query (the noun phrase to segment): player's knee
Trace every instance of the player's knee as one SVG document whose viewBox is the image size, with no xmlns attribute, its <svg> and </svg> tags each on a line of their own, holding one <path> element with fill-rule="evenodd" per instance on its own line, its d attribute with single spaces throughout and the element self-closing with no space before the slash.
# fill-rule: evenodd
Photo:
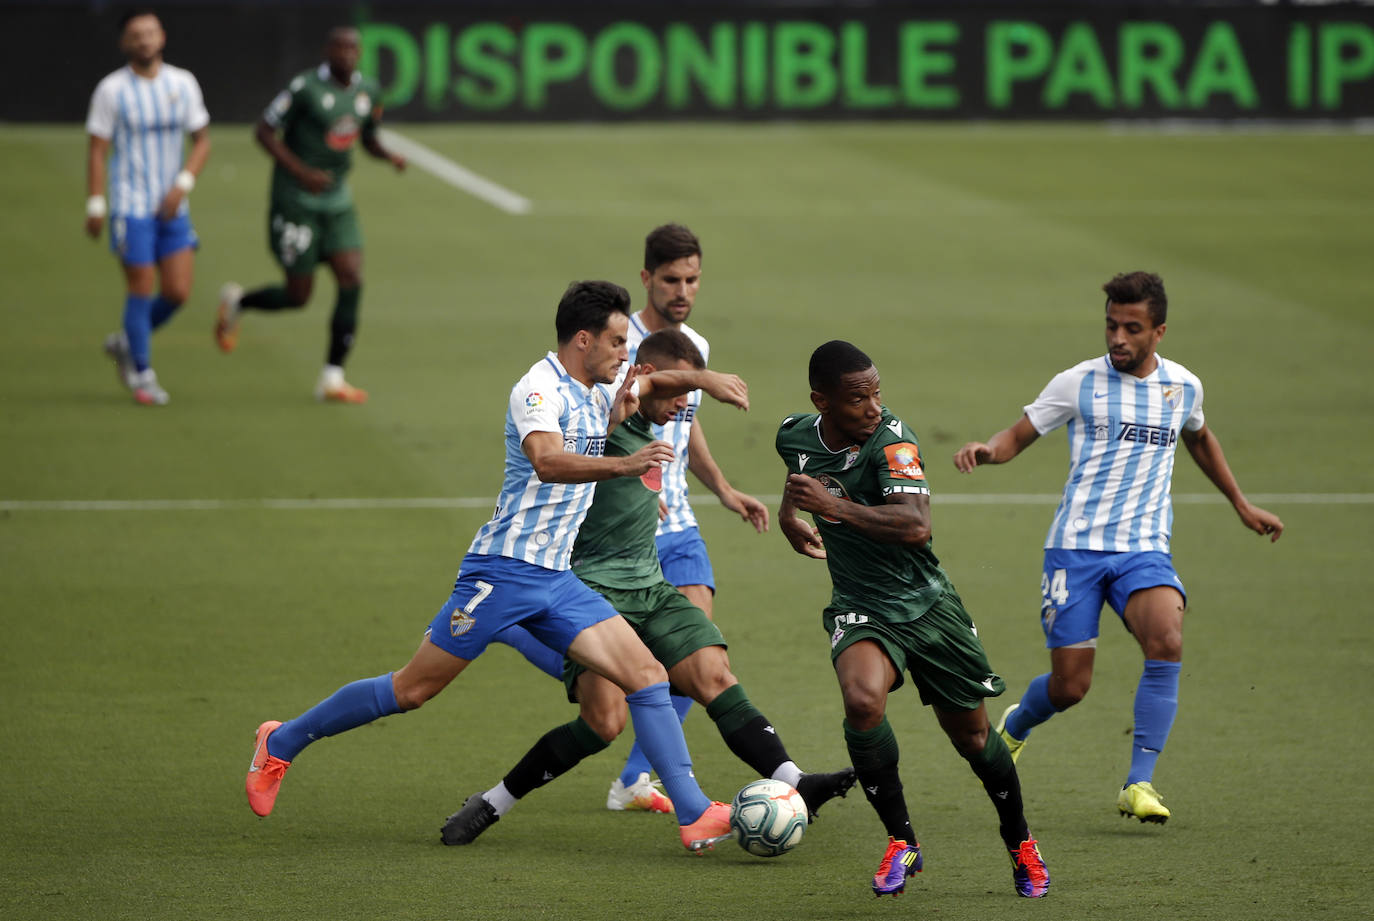
<svg viewBox="0 0 1374 921">
<path fill-rule="evenodd" d="M 624 730 L 627 724 L 627 709 L 623 706 L 619 708 L 593 708 L 583 707 L 580 712 L 581 717 L 598 737 L 609 743 L 619 736 Z"/>
<path fill-rule="evenodd" d="M 975 758 L 984 751 L 987 741 L 989 728 L 986 723 L 979 729 L 966 729 L 946 730 L 949 739 L 961 757 L 967 760 Z"/>
<path fill-rule="evenodd" d="M 885 708 L 885 696 L 862 684 L 856 683 L 842 686 L 846 722 L 855 729 L 862 731 L 876 727 L 883 720 Z"/>
<path fill-rule="evenodd" d="M 1091 686 L 1091 675 L 1062 678 L 1056 677 L 1051 680 L 1048 690 L 1048 695 L 1052 704 L 1059 710 L 1064 710 L 1077 704 L 1085 698 Z"/>
<path fill-rule="evenodd" d="M 1146 638 L 1141 645 L 1147 659 L 1170 661 L 1181 661 L 1182 655 L 1182 629 L 1169 629 Z"/>
<path fill-rule="evenodd" d="M 408 680 L 399 673 L 393 677 L 393 692 L 395 696 L 397 705 L 403 712 L 417 709 L 436 695 L 446 684 L 442 682 L 418 680 Z"/>
<path fill-rule="evenodd" d="M 627 673 L 626 677 L 627 685 L 624 689 L 632 693 L 656 684 L 668 682 L 668 675 L 663 666 L 645 651 L 644 660 L 626 665 Z"/>
</svg>

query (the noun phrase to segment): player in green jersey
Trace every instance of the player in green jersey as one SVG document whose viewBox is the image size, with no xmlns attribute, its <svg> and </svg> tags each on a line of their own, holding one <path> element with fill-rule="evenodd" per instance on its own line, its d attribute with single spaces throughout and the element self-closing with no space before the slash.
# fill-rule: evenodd
<svg viewBox="0 0 1374 921">
<path fill-rule="evenodd" d="M 764 777 L 782 780 L 799 790 L 812 816 L 828 800 L 845 794 L 855 781 L 851 767 L 834 773 L 803 773 L 789 756 L 773 726 L 751 701 L 730 670 L 724 637 L 707 615 L 663 578 L 655 542 L 662 471 L 656 467 L 640 476 L 601 481 L 572 551 L 572 572 L 606 597 L 666 668 L 672 685 L 704 706 L 730 750 Z M 571 769 L 584 758 L 606 748 L 626 726 L 627 712 L 624 690 L 567 659 L 564 674 L 570 700 L 580 704 L 579 717 L 546 733 L 493 789 L 468 797 L 461 810 L 448 818 L 441 835 L 447 845 L 469 844 L 525 795 Z M 655 442 L 651 424 L 662 425 L 689 405 L 689 394 L 677 396 L 645 395 L 637 412 L 608 434 L 606 456 L 627 456 Z M 641 374 L 656 370 L 701 371 L 706 363 L 690 338 L 679 330 L 662 330 L 643 339 L 636 356 Z"/>
<path fill-rule="evenodd" d="M 339 26 L 328 32 L 324 64 L 300 74 L 273 100 L 256 127 L 255 138 L 274 159 L 268 226 L 269 246 L 285 274 L 285 284 L 264 286 L 245 294 L 240 286 L 231 282 L 222 288 L 215 332 L 218 345 L 226 354 L 237 346 L 241 310 L 275 311 L 303 307 L 311 297 L 315 268 L 321 257 L 329 264 L 338 285 L 326 361 L 314 394 L 318 400 L 351 403 L 365 402 L 367 393 L 345 382 L 343 366 L 356 334 L 362 282 L 362 236 L 347 179 L 356 140 L 370 156 L 390 162 L 398 171 L 405 169 L 406 159 L 384 148 L 377 133 L 381 115 L 377 85 L 356 70 L 360 50 L 358 30 Z"/>
<path fill-rule="evenodd" d="M 912 828 L 898 770 L 898 743 L 885 714 L 888 694 L 900 687 L 909 671 L 924 704 L 931 706 L 942 729 L 984 785 L 999 817 L 1001 835 L 1012 859 L 1014 886 L 1021 897 L 1045 896 L 1050 878 L 1024 817 L 1020 784 L 1012 758 L 997 732 L 991 732 L 983 699 L 1001 694 L 1005 684 L 991 669 L 973 623 L 932 549 L 928 488 L 915 435 L 881 403 L 879 373 L 868 356 L 848 342 L 835 340 L 818 347 L 810 359 L 809 378 L 816 413 L 787 416 L 779 429 L 775 445 L 789 472 L 777 521 L 797 553 L 826 561 L 833 585 L 832 599 L 822 614 L 844 703 L 844 737 L 861 786 L 890 837 L 872 884 L 875 895 L 900 894 L 908 877 L 923 868 L 920 847 Z M 798 517 L 798 511 L 813 513 L 815 528 Z"/>
</svg>

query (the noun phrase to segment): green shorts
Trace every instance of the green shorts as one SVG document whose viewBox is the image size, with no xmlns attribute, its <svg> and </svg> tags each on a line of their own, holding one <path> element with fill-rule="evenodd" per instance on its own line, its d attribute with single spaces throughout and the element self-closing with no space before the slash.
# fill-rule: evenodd
<svg viewBox="0 0 1374 921">
<path fill-rule="evenodd" d="M 670 669 L 691 654 L 702 648 L 727 645 L 718 627 L 680 592 L 664 581 L 642 589 L 615 589 L 584 580 L 592 588 L 603 595 L 629 623 L 653 655 L 665 668 Z M 587 668 L 566 658 L 563 677 L 569 700 L 575 702 L 575 681 Z"/>
<path fill-rule="evenodd" d="M 338 210 L 322 210 L 306 206 L 287 195 L 273 196 L 269 212 L 268 227 L 269 246 L 276 259 L 288 275 L 307 275 L 313 272 L 319 260 L 340 252 L 362 248 L 362 235 L 355 208 L 350 205 Z"/>
<path fill-rule="evenodd" d="M 913 621 L 893 623 L 857 612 L 827 608 L 823 615 L 823 622 L 831 637 L 832 664 L 847 647 L 861 640 L 875 641 L 896 667 L 897 677 L 889 692 L 902 686 L 904 672 L 910 672 L 923 704 L 951 711 L 975 710 L 985 698 L 998 696 L 1006 690 L 1003 679 L 992 671 L 974 625 L 957 593 L 951 590 L 945 593 L 925 614 Z"/>
</svg>

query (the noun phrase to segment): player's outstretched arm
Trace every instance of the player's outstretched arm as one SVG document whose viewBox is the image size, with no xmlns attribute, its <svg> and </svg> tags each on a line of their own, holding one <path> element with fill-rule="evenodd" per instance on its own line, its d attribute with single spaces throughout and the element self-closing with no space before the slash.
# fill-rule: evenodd
<svg viewBox="0 0 1374 921">
<path fill-rule="evenodd" d="M 673 452 L 671 445 L 661 441 L 655 441 L 628 456 L 600 457 L 565 452 L 561 433 L 549 431 L 536 431 L 527 435 L 521 444 L 522 450 L 529 459 L 539 479 L 546 483 L 580 483 L 597 482 L 621 476 L 639 476 L 655 466 L 672 462 Z"/>
<path fill-rule="evenodd" d="M 689 432 L 688 451 L 688 469 L 709 489 L 718 497 L 723 507 L 741 516 L 744 521 L 752 525 L 759 534 L 768 530 L 768 509 L 761 501 L 734 488 L 728 481 L 711 454 L 699 418 L 694 420 Z"/>
<path fill-rule="evenodd" d="M 1245 497 L 1229 467 L 1218 439 L 1204 424 L 1198 431 L 1183 430 L 1183 441 L 1193 459 L 1208 478 L 1229 500 L 1245 526 L 1262 535 L 1270 535 L 1271 542 L 1277 541 L 1283 532 L 1284 526 L 1278 516 L 1250 503 Z"/>
<path fill-rule="evenodd" d="M 969 473 L 977 466 L 985 464 L 1000 464 L 1011 460 L 1040 436 L 1024 413 L 1016 423 L 992 436 L 987 442 L 969 442 L 956 452 L 953 459 L 955 467 L 962 473 Z"/>
<path fill-rule="evenodd" d="M 718 401 L 749 410 L 748 385 L 737 375 L 703 369 L 699 370 L 660 370 L 641 376 L 641 395 L 675 396 L 699 388 Z"/>
<path fill-rule="evenodd" d="M 272 126 L 265 120 L 259 120 L 255 128 L 255 139 L 300 185 L 313 194 L 317 194 L 326 190 L 332 185 L 334 177 L 329 171 L 317 169 L 307 165 L 291 151 Z"/>
<path fill-rule="evenodd" d="M 785 490 L 778 513 L 779 528 L 796 553 L 816 559 L 826 559 L 826 553 L 820 533 L 814 526 L 799 517 L 796 508 Z"/>
<path fill-rule="evenodd" d="M 803 474 L 789 474 L 783 494 L 798 509 L 844 523 L 865 537 L 877 542 L 922 547 L 929 542 L 931 535 L 928 494 L 895 493 L 887 497 L 885 505 L 868 506 L 832 495 L 817 479 Z"/>
</svg>

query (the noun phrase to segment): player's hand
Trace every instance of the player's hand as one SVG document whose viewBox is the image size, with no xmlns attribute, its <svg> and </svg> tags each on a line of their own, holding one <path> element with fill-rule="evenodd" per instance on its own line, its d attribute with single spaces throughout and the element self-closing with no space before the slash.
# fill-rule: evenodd
<svg viewBox="0 0 1374 921">
<path fill-rule="evenodd" d="M 758 533 L 762 533 L 768 530 L 769 522 L 769 513 L 767 507 L 758 499 L 731 488 L 720 498 L 723 507 L 740 515 L 743 520 L 753 526 Z"/>
<path fill-rule="evenodd" d="M 89 216 L 85 218 L 84 227 L 85 233 L 90 237 L 94 239 L 98 239 L 103 229 L 104 217 Z"/>
<path fill-rule="evenodd" d="M 796 516 L 783 515 L 779 519 L 779 527 L 794 550 L 800 554 L 815 559 L 826 559 L 826 553 L 820 533 L 815 527 Z"/>
<path fill-rule="evenodd" d="M 986 462 L 991 455 L 991 447 L 985 443 L 979 442 L 969 442 L 955 453 L 953 459 L 954 465 L 959 472 L 968 473 L 980 464 Z"/>
<path fill-rule="evenodd" d="M 802 474 L 789 474 L 784 489 L 785 497 L 798 509 L 816 514 L 833 513 L 834 507 L 838 500 L 815 478 Z"/>
<path fill-rule="evenodd" d="M 658 520 L 661 522 L 667 519 L 669 511 L 665 501 L 660 498 L 658 505 Z"/>
<path fill-rule="evenodd" d="M 327 171 L 305 166 L 296 178 L 303 187 L 312 194 L 319 194 L 330 188 L 334 181 L 333 173 Z"/>
<path fill-rule="evenodd" d="M 624 459 L 622 476 L 640 476 L 652 468 L 670 463 L 674 457 L 674 452 L 670 443 L 662 441 L 654 441 Z"/>
<path fill-rule="evenodd" d="M 185 197 L 185 193 L 181 188 L 173 186 L 167 193 L 160 203 L 157 213 L 157 217 L 163 220 L 169 220 L 176 216 L 177 212 Z"/>
<path fill-rule="evenodd" d="M 748 386 L 743 380 L 736 375 L 711 371 L 706 371 L 702 389 L 709 395 L 720 402 L 731 404 L 747 411 L 749 409 Z"/>
<path fill-rule="evenodd" d="M 638 411 L 640 403 L 638 394 L 633 392 L 632 385 L 640 373 L 640 365 L 631 365 L 628 369 L 620 387 L 613 398 L 609 419 L 611 426 L 616 426 Z"/>
<path fill-rule="evenodd" d="M 1262 535 L 1270 535 L 1271 543 L 1276 542 L 1284 531 L 1284 524 L 1276 515 L 1247 502 L 1237 511 L 1246 527 Z"/>
<path fill-rule="evenodd" d="M 407 163 L 406 158 L 398 154 L 391 153 L 393 154 L 389 154 L 388 159 L 393 166 L 398 172 L 402 172 L 406 169 Z"/>
</svg>

